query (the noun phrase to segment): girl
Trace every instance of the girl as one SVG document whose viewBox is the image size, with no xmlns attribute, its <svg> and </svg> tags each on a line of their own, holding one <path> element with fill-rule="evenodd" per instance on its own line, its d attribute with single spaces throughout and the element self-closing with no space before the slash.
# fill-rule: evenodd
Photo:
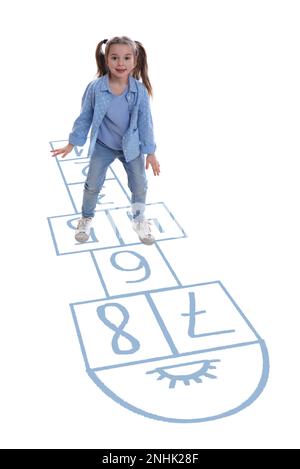
<svg viewBox="0 0 300 469">
<path fill-rule="evenodd" d="M 148 75 L 148 69 L 146 51 L 140 42 L 132 40 L 125 36 L 102 40 L 96 47 L 97 74 L 98 78 L 89 83 L 83 95 L 80 116 L 75 120 L 72 131 L 69 136 L 69 143 L 63 148 L 52 150 L 53 156 L 61 155 L 63 159 L 72 150 L 74 145 L 83 146 L 86 142 L 88 133 L 91 126 L 91 136 L 89 150 L 90 162 L 88 174 L 84 186 L 82 209 L 82 215 L 75 232 L 75 239 L 79 242 L 86 242 L 89 238 L 91 228 L 99 193 L 103 185 L 108 167 L 117 157 L 122 163 L 128 176 L 128 186 L 131 192 L 132 216 L 132 225 L 142 243 L 151 245 L 155 240 L 150 228 L 150 223 L 144 216 L 147 185 L 144 154 L 147 154 L 146 163 L 146 170 L 151 165 L 154 175 L 160 175 L 160 165 L 155 155 L 156 145 L 154 141 L 152 119 L 148 94 L 152 97 L 152 89 Z M 101 49 L 106 43 L 105 54 Z M 142 82 L 138 81 L 141 76 Z"/>
</svg>

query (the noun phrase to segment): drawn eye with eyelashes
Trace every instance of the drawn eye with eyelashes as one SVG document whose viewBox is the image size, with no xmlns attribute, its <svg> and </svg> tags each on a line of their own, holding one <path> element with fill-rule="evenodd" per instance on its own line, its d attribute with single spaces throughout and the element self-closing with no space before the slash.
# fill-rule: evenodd
<svg viewBox="0 0 300 469">
<path fill-rule="evenodd" d="M 197 383 L 203 383 L 203 379 L 201 379 L 201 376 L 211 379 L 218 379 L 214 374 L 208 373 L 208 370 L 216 369 L 216 366 L 212 366 L 211 364 L 216 362 L 220 362 L 222 360 L 216 359 L 212 360 L 203 360 L 186 363 L 181 364 L 177 365 L 172 365 L 164 367 L 159 367 L 145 373 L 147 374 L 158 373 L 158 376 L 157 380 L 161 380 L 167 377 L 170 381 L 169 388 L 174 389 L 177 381 L 182 381 L 186 385 L 190 385 L 190 381 L 194 381 Z M 202 364 L 201 368 L 196 370 L 191 373 L 179 374 L 172 374 L 170 371 L 166 371 L 166 369 L 170 370 L 175 368 L 184 367 L 189 367 L 192 365 L 197 365 Z"/>
</svg>

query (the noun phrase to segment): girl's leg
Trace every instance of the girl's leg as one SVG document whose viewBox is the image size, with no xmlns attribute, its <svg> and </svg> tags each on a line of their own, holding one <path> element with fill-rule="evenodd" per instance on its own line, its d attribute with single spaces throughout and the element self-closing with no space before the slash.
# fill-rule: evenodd
<svg viewBox="0 0 300 469">
<path fill-rule="evenodd" d="M 123 165 L 126 171 L 128 179 L 128 186 L 131 192 L 132 196 L 131 200 L 132 206 L 132 212 L 134 221 L 142 220 L 144 217 L 145 205 L 147 189 L 147 180 L 145 168 L 145 159 L 144 155 L 141 155 L 128 163 L 123 157 L 119 158 Z"/>
<path fill-rule="evenodd" d="M 82 216 L 86 218 L 90 217 L 94 217 L 96 204 L 97 204 L 99 192 L 102 188 L 109 165 L 113 162 L 117 155 L 115 151 L 97 142 L 93 153 L 91 157 L 88 174 L 84 186 L 84 190 L 82 208 Z"/>
</svg>

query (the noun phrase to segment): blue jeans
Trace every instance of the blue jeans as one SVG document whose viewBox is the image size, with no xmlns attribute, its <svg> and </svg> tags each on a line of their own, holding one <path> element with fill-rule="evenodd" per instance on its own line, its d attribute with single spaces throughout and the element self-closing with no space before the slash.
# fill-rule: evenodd
<svg viewBox="0 0 300 469">
<path fill-rule="evenodd" d="M 131 192 L 132 215 L 134 219 L 138 220 L 142 219 L 144 214 L 147 189 L 147 181 L 145 169 L 145 160 L 144 155 L 140 155 L 130 162 L 126 162 L 122 150 L 113 150 L 97 140 L 94 151 L 90 159 L 89 171 L 85 182 L 84 189 L 82 209 L 82 217 L 94 217 L 95 213 L 95 208 L 98 200 L 98 196 L 103 186 L 107 170 L 110 164 L 117 158 L 121 161 L 126 171 L 128 180 L 128 186 Z"/>
</svg>

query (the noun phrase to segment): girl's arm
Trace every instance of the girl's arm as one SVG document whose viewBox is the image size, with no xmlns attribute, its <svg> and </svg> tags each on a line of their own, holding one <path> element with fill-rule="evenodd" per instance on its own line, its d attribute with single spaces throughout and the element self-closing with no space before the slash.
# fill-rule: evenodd
<svg viewBox="0 0 300 469">
<path fill-rule="evenodd" d="M 146 170 L 151 165 L 154 175 L 159 175 L 160 171 L 160 165 L 155 155 L 156 145 L 154 140 L 153 123 L 150 106 L 149 96 L 145 87 L 143 87 L 141 102 L 139 111 L 138 122 L 139 133 L 141 145 L 141 149 L 142 153 L 147 153 L 146 164 Z"/>
<path fill-rule="evenodd" d="M 153 124 L 148 93 L 144 85 L 142 85 L 142 94 L 140 104 L 137 125 L 138 123 L 139 134 L 141 145 L 141 152 L 145 154 L 154 154 L 156 147 L 154 140 Z"/>
<path fill-rule="evenodd" d="M 83 146 L 86 142 L 89 130 L 91 126 L 93 118 L 94 108 L 94 92 L 93 81 L 87 87 L 83 95 L 80 115 L 78 117 L 75 121 L 71 132 L 69 136 L 69 144 Z"/>
<path fill-rule="evenodd" d="M 94 103 L 94 90 L 91 83 L 87 87 L 83 95 L 82 100 L 81 111 L 79 117 L 75 121 L 73 125 L 72 131 L 69 136 L 69 143 L 65 147 L 53 150 L 51 150 L 52 156 L 56 156 L 61 155 L 62 159 L 63 158 L 70 153 L 75 145 L 82 146 L 85 144 L 90 127 L 93 119 Z"/>
</svg>

